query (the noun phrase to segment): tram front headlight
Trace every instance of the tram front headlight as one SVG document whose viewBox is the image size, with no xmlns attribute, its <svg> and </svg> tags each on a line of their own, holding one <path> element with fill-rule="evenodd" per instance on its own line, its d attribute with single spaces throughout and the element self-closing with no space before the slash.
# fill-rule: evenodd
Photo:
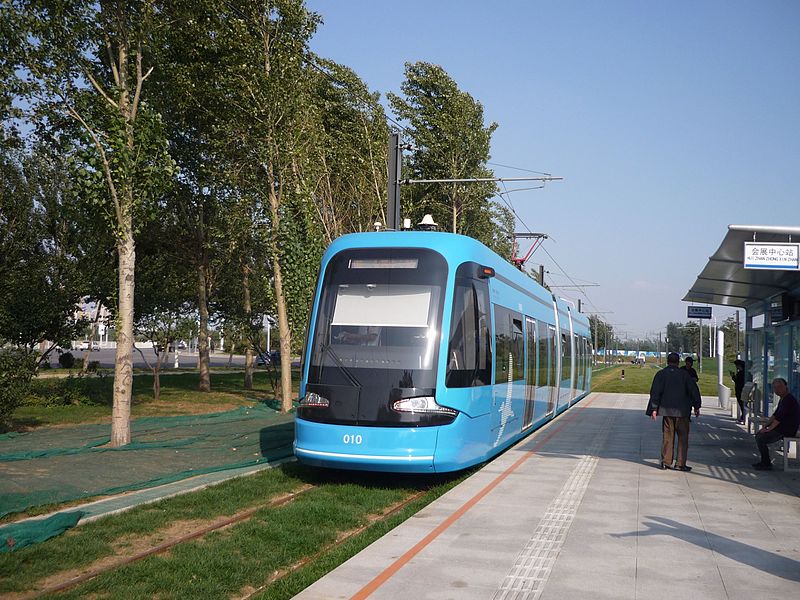
<svg viewBox="0 0 800 600">
<path fill-rule="evenodd" d="M 454 416 L 458 413 L 456 410 L 437 404 L 434 397 L 429 396 L 406 398 L 394 401 L 392 405 L 393 410 L 406 413 L 441 414 Z"/>
<path fill-rule="evenodd" d="M 329 407 L 330 403 L 328 399 L 315 392 L 309 392 L 300 400 L 299 405 L 302 407 Z"/>
</svg>

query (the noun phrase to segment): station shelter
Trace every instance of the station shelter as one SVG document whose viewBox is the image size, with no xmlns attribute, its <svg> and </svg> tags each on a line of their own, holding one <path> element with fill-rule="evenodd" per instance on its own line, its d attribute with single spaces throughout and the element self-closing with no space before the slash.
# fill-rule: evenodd
<svg viewBox="0 0 800 600">
<path fill-rule="evenodd" d="M 745 310 L 745 364 L 746 378 L 756 384 L 755 400 L 762 404 L 763 414 L 770 415 L 777 404 L 777 397 L 772 396 L 771 383 L 776 377 L 782 377 L 788 382 L 791 393 L 800 398 L 800 226 L 729 225 L 728 231 L 718 249 L 710 258 L 683 301 L 740 308 Z"/>
</svg>

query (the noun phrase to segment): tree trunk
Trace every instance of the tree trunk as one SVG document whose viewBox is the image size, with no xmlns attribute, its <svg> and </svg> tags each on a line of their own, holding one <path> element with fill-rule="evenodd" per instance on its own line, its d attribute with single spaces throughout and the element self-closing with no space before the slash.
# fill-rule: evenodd
<svg viewBox="0 0 800 600">
<path fill-rule="evenodd" d="M 209 361 L 208 326 L 209 316 L 207 292 L 207 277 L 205 260 L 198 267 L 198 304 L 200 321 L 199 326 L 198 353 L 198 363 L 200 374 L 200 379 L 198 389 L 202 392 L 211 392 Z"/>
<path fill-rule="evenodd" d="M 281 410 L 288 413 L 292 407 L 292 384 L 291 361 L 291 337 L 286 306 L 286 301 L 282 285 L 282 273 L 276 247 L 273 256 L 273 263 L 276 301 L 278 316 L 281 365 Z"/>
<path fill-rule="evenodd" d="M 111 447 L 117 447 L 126 445 L 131 442 L 130 422 L 132 390 L 133 363 L 132 356 L 134 340 L 133 332 L 135 249 L 130 211 L 126 211 L 121 238 L 117 243 L 117 251 L 119 260 L 118 273 L 119 306 L 118 311 L 118 324 L 113 397 Z"/>
<path fill-rule="evenodd" d="M 292 408 L 291 340 L 291 333 L 288 321 L 288 316 L 283 286 L 280 259 L 280 216 L 279 211 L 280 199 L 274 185 L 275 179 L 271 163 L 265 167 L 269 184 L 269 199 L 272 222 L 271 248 L 276 304 L 278 316 L 281 364 L 280 382 L 281 408 L 282 412 L 289 412 Z"/>
<path fill-rule="evenodd" d="M 160 401 L 160 377 L 161 361 L 157 358 L 156 364 L 153 370 L 153 377 L 154 375 L 153 384 L 153 391 L 154 401 Z"/>
<path fill-rule="evenodd" d="M 250 328 L 252 315 L 251 293 L 249 281 L 249 266 L 245 263 L 243 266 L 242 280 L 243 292 L 243 309 L 247 324 L 247 336 L 245 346 L 245 363 L 244 388 L 251 391 L 253 387 L 253 340 L 251 339 L 251 332 Z"/>
</svg>

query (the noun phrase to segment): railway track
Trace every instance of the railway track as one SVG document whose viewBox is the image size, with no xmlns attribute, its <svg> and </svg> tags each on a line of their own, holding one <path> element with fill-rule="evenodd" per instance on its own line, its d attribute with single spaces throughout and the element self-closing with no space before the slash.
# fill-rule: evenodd
<svg viewBox="0 0 800 600">
<path fill-rule="evenodd" d="M 67 591 L 117 569 L 137 563 L 149 557 L 165 553 L 183 544 L 201 539 L 210 534 L 249 520 L 260 511 L 285 506 L 314 490 L 320 488 L 320 484 L 305 484 L 291 492 L 273 498 L 268 501 L 241 511 L 231 516 L 220 518 L 181 534 L 162 541 L 128 556 L 123 556 L 116 559 L 102 559 L 84 569 L 79 575 L 74 575 L 74 570 L 66 573 L 64 578 L 60 580 L 58 572 L 47 578 L 44 586 L 25 593 L 12 595 L 16 600 L 29 600 Z M 374 526 L 394 516 L 430 492 L 430 489 L 423 489 L 413 493 L 376 514 L 370 515 L 366 523 L 357 527 L 341 532 L 333 542 L 322 547 L 316 552 L 270 574 L 259 587 L 245 587 L 233 596 L 245 600 L 251 598 L 267 589 L 271 585 L 309 564 Z"/>
</svg>

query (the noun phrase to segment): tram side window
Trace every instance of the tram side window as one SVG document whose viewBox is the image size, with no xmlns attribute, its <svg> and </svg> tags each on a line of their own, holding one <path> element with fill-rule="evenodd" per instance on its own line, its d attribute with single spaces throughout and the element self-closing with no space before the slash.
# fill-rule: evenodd
<svg viewBox="0 0 800 600">
<path fill-rule="evenodd" d="M 586 372 L 586 341 L 584 337 L 580 336 L 578 339 L 580 356 L 579 369 L 578 373 L 580 378 L 585 378 Z"/>
<path fill-rule="evenodd" d="M 562 344 L 562 380 L 567 380 L 571 378 L 571 349 L 569 336 L 564 333 L 561 334 Z"/>
<path fill-rule="evenodd" d="M 549 365 L 550 361 L 549 352 L 550 345 L 552 344 L 551 333 L 546 323 L 538 320 L 537 327 L 538 325 L 539 355 L 539 359 L 538 363 L 539 367 L 538 384 L 541 388 L 550 385 L 549 378 Z"/>
<path fill-rule="evenodd" d="M 446 377 L 446 387 L 459 388 L 487 385 L 491 379 L 491 338 L 488 309 L 489 301 L 488 286 L 485 282 L 458 277 L 461 267 L 457 273 L 448 351 L 448 361 Z"/>
<path fill-rule="evenodd" d="M 511 381 L 524 380 L 524 339 L 522 315 L 499 306 L 494 306 L 496 339 L 495 383 L 504 383 L 509 381 L 509 368 L 511 365 Z"/>
<path fill-rule="evenodd" d="M 590 365 L 590 357 L 591 359 L 590 350 L 590 346 L 587 338 L 583 338 L 583 350 L 584 356 L 583 367 L 584 381 L 586 377 L 587 377 Z"/>
</svg>

